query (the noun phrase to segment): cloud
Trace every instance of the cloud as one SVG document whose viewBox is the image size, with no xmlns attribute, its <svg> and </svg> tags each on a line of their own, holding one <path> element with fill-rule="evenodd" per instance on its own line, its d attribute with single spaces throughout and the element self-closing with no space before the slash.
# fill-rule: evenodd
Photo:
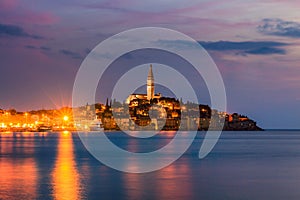
<svg viewBox="0 0 300 200">
<path fill-rule="evenodd" d="M 190 49 L 194 49 L 198 48 L 199 45 L 197 43 L 185 40 L 157 40 L 156 43 L 163 46 L 168 47 L 174 47 L 172 48 L 176 47 L 179 48 L 183 49 L 181 48 Z M 200 44 L 202 43 L 200 42 L 199 42 Z"/>
<path fill-rule="evenodd" d="M 260 48 L 254 49 L 246 51 L 244 52 L 247 54 L 265 55 L 275 54 L 279 54 L 283 55 L 286 54 L 286 51 L 283 49 L 271 47 L 262 47 Z"/>
<path fill-rule="evenodd" d="M 273 19 L 267 18 L 269 19 L 264 19 L 262 20 L 262 24 L 257 27 L 257 30 L 261 33 L 268 35 L 272 35 L 279 36 L 295 38 L 300 38 L 300 23 L 291 21 L 285 21 L 281 19 Z"/>
<path fill-rule="evenodd" d="M 115 0 L 113 1 L 100 1 L 84 3 L 80 3 L 79 6 L 85 7 L 91 9 L 110 9 L 115 11 L 128 12 L 142 12 L 155 13 L 170 12 L 175 10 L 184 9 L 190 9 L 196 6 L 200 7 L 199 6 L 199 2 L 198 1 L 190 0 L 186 0 L 184 1 L 180 0 L 176 0 L 154 1 L 145 1 L 133 0 L 135 1 L 129 0 Z M 205 5 L 205 3 L 203 4 L 202 2 L 201 7 L 202 9 Z"/>
<path fill-rule="evenodd" d="M 78 53 L 68 50 L 64 49 L 62 49 L 59 51 L 62 55 L 63 54 L 67 56 L 69 56 L 75 59 L 82 59 L 82 56 Z"/>
<path fill-rule="evenodd" d="M 28 49 L 36 49 L 36 47 L 31 45 L 25 45 L 24 47 Z"/>
<path fill-rule="evenodd" d="M 204 48 L 209 51 L 233 52 L 237 55 L 242 55 L 244 56 L 248 54 L 263 55 L 279 54 L 283 55 L 286 54 L 286 50 L 282 48 L 290 44 L 286 43 L 271 41 L 243 41 L 239 42 L 227 41 L 198 41 L 199 44 Z M 183 40 L 158 40 L 157 42 L 161 45 L 174 47 L 178 45 L 178 48 L 185 48 L 189 49 L 198 48 L 196 44 L 194 42 Z"/>
<path fill-rule="evenodd" d="M 241 42 L 223 41 L 211 42 L 201 41 L 199 42 L 206 50 L 219 51 L 237 51 L 237 54 L 240 55 L 252 54 L 261 55 L 282 54 L 286 54 L 286 50 L 281 47 L 283 47 L 288 45 L 290 44 L 285 43 L 270 41 L 245 41 Z"/>
<path fill-rule="evenodd" d="M 279 42 L 269 41 L 249 41 L 237 42 L 227 41 L 223 41 L 209 42 L 201 41 L 199 42 L 205 49 L 210 50 L 222 51 L 227 50 L 247 50 L 256 48 L 269 47 L 275 47 L 288 45 L 289 44 Z"/>
<path fill-rule="evenodd" d="M 52 49 L 50 47 L 42 46 L 38 47 L 31 45 L 25 45 L 24 47 L 28 49 L 38 49 L 44 51 L 49 51 Z"/>
<path fill-rule="evenodd" d="M 18 3 L 18 1 L 16 0 L 1 0 L 0 3 L 0 7 L 3 9 L 11 9 L 15 8 Z"/>
<path fill-rule="evenodd" d="M 50 47 L 42 46 L 40 46 L 40 49 L 46 51 L 50 51 L 52 49 Z"/>
<path fill-rule="evenodd" d="M 22 24 L 23 27 L 34 25 L 51 25 L 59 21 L 59 17 L 52 12 L 53 9 L 49 9 L 49 8 L 41 10 L 41 5 L 43 4 L 39 4 L 39 6 L 31 6 L 31 4 L 29 1 L 13 0 L 1 0 L 0 3 L 0 15 L 1 23 L 14 24 Z"/>
<path fill-rule="evenodd" d="M 37 35 L 33 35 L 26 32 L 21 27 L 14 25 L 4 24 L 0 24 L 0 36 L 4 36 L 19 37 L 24 37 L 36 39 L 43 39 L 43 37 Z"/>
</svg>

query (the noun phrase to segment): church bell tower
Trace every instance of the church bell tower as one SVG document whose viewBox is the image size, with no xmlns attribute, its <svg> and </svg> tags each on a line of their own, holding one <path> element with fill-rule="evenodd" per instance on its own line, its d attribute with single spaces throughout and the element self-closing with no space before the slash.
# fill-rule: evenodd
<svg viewBox="0 0 300 200">
<path fill-rule="evenodd" d="M 154 79 L 152 69 L 152 65 L 151 63 L 149 70 L 147 80 L 147 100 L 149 100 L 153 99 L 154 95 Z"/>
</svg>

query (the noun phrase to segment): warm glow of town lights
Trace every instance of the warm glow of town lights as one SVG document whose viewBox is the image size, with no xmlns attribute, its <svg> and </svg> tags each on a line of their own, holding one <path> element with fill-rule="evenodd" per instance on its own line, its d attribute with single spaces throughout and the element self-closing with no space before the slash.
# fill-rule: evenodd
<svg viewBox="0 0 300 200">
<path fill-rule="evenodd" d="M 64 117 L 63 115 L 63 120 L 66 121 L 70 120 L 69 119 L 69 116 L 65 115 Z"/>
<path fill-rule="evenodd" d="M 75 108 L 67 107 L 45 110 L 46 109 L 21 112 L 13 108 L 5 110 L 0 109 L 0 132 L 6 132 L 10 131 L 15 132 L 45 132 L 72 131 L 79 130 L 83 131 L 120 130 L 158 130 L 160 129 L 169 131 L 178 130 L 201 130 L 206 131 L 210 128 L 212 130 L 218 130 L 224 121 L 224 126 L 223 130 L 262 130 L 256 126 L 256 122 L 243 115 L 236 113 L 231 114 L 213 109 L 208 105 L 204 105 L 187 101 L 187 102 L 174 98 L 164 96 L 160 93 L 155 93 L 154 77 L 152 70 L 152 66 L 150 66 L 147 81 L 147 94 L 130 94 L 126 101 L 122 103 L 115 100 L 109 100 L 107 97 L 106 104 L 97 103 L 93 105 L 86 104 Z M 74 122 L 74 112 L 77 115 Z"/>
</svg>

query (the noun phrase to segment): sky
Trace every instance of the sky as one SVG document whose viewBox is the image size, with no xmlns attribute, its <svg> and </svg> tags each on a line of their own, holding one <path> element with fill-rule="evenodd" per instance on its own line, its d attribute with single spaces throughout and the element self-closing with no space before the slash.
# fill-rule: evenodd
<svg viewBox="0 0 300 200">
<path fill-rule="evenodd" d="M 34 1 L 30 0 L 0 0 L 0 108 L 4 109 L 15 108 L 21 111 L 43 108 L 54 108 L 71 105 L 72 90 L 76 74 L 81 64 L 90 51 L 100 42 L 111 36 L 123 31 L 134 28 L 152 26 L 172 29 L 183 33 L 198 41 L 208 52 L 213 59 L 219 69 L 223 79 L 227 95 L 227 112 L 237 112 L 248 116 L 256 121 L 263 128 L 300 128 L 300 16 L 299 12 L 300 2 L 296 0 L 285 1 L 275 0 L 226 0 L 222 1 L 210 0 L 188 0 L 184 1 L 176 0 L 144 1 L 134 0 L 116 0 L 104 1 L 88 0 L 84 1 L 72 0 L 51 1 L 47 0 Z"/>
</svg>

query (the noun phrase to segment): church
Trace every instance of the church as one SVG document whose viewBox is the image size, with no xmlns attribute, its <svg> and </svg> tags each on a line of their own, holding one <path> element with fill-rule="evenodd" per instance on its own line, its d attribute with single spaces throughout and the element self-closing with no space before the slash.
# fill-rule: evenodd
<svg viewBox="0 0 300 200">
<path fill-rule="evenodd" d="M 178 130 L 179 128 L 181 116 L 181 111 L 180 102 L 174 98 L 164 97 L 159 93 L 155 95 L 155 89 L 154 78 L 153 74 L 152 65 L 150 65 L 147 78 L 147 94 L 140 94 L 136 93 L 132 94 L 127 98 L 126 102 L 129 106 L 129 113 L 131 118 L 134 122 L 134 128 L 131 130 L 158 130 L 158 127 L 162 127 L 162 130 Z M 155 105 L 160 106 L 154 109 L 150 108 Z M 151 112 L 152 119 L 149 117 Z"/>
<path fill-rule="evenodd" d="M 155 93 L 154 77 L 153 75 L 152 66 L 151 64 L 148 72 L 147 81 L 147 94 L 142 94 L 134 93 L 130 95 L 129 96 L 126 101 L 127 105 L 128 104 L 132 101 L 136 99 L 144 100 L 148 100 L 149 101 L 153 99 L 157 99 L 161 98 L 161 94 L 160 93 L 156 94 Z"/>
</svg>

